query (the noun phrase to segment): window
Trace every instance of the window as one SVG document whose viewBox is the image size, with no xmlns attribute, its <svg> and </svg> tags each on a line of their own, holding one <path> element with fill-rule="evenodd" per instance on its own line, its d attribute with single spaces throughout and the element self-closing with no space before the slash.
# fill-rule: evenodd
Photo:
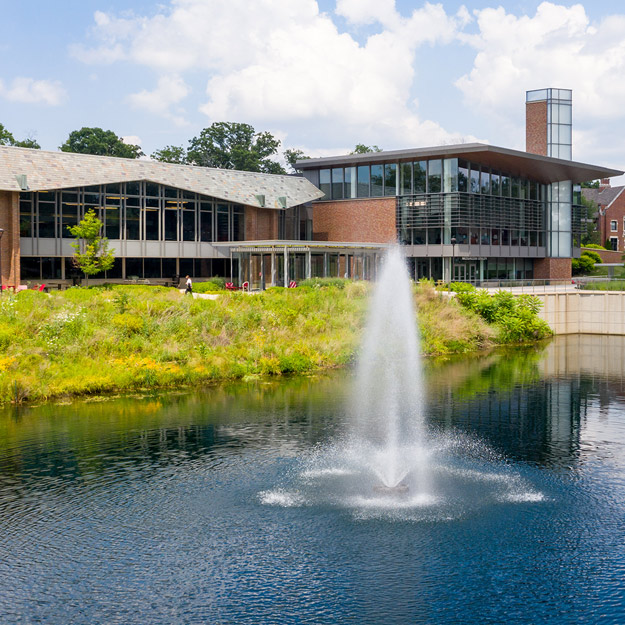
<svg viewBox="0 0 625 625">
<path fill-rule="evenodd" d="M 616 237 L 611 237 L 610 240 L 610 246 L 613 251 L 618 251 L 618 238 Z"/>
<path fill-rule="evenodd" d="M 358 197 L 369 197 L 370 195 L 369 189 L 370 177 L 370 173 L 369 166 L 367 165 L 365 166 L 358 166 L 357 171 L 357 193 Z"/>
<path fill-rule="evenodd" d="M 319 173 L 319 182 L 320 180 L 319 188 L 325 195 L 323 199 L 331 199 L 331 169 L 321 169 Z"/>
<path fill-rule="evenodd" d="M 381 197 L 383 194 L 383 174 L 384 170 L 383 165 L 379 164 L 375 165 L 371 165 L 371 197 Z"/>
<path fill-rule="evenodd" d="M 343 199 L 344 196 L 343 191 L 343 168 L 333 168 L 332 171 L 332 199 Z"/>
<path fill-rule="evenodd" d="M 395 196 L 397 193 L 397 165 L 393 163 L 394 164 L 385 164 L 384 169 L 384 186 L 385 184 L 384 195 L 387 196 Z"/>
<path fill-rule="evenodd" d="M 617 232 L 618 230 L 618 225 L 617 220 L 611 220 L 610 225 L 611 223 L 611 232 Z"/>
</svg>

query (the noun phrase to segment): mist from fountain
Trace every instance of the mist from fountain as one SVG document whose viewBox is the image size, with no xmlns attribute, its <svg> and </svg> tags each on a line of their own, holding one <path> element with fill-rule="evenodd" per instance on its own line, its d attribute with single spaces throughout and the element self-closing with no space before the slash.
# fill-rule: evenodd
<svg viewBox="0 0 625 625">
<path fill-rule="evenodd" d="M 427 466 L 424 442 L 423 409 L 425 402 L 419 339 L 413 296 L 413 290 L 404 258 L 399 248 L 392 248 L 386 256 L 373 296 L 358 364 L 350 417 L 350 445 L 358 449 L 364 463 L 375 476 L 383 488 L 405 490 L 404 480 L 411 474 L 411 488 L 422 490 L 427 487 Z"/>
</svg>

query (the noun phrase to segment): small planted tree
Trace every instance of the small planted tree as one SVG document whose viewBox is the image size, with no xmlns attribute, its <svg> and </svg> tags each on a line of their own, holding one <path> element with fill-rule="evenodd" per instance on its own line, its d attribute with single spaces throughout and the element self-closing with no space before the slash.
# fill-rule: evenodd
<svg viewBox="0 0 625 625">
<path fill-rule="evenodd" d="M 112 268 L 115 256 L 113 251 L 108 249 L 108 239 L 101 236 L 103 223 L 97 216 L 94 210 L 90 208 L 77 226 L 67 226 L 70 232 L 77 240 L 71 244 L 75 251 L 73 261 L 76 267 L 83 271 L 88 280 L 88 275 L 94 275 Z"/>
</svg>

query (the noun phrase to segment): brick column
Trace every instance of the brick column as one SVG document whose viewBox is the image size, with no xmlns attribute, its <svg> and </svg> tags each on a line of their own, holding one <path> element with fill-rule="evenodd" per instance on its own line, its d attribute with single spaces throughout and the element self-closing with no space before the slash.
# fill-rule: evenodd
<svg viewBox="0 0 625 625">
<path fill-rule="evenodd" d="M 536 102 L 530 102 L 526 103 L 526 152 L 547 156 L 547 101 L 538 101 Z"/>
<path fill-rule="evenodd" d="M 4 229 L 4 233 L 0 241 L 1 255 L 1 272 L 0 281 L 5 284 L 17 286 L 20 282 L 20 256 L 19 233 L 19 192 L 0 191 L 0 228 Z"/>
</svg>

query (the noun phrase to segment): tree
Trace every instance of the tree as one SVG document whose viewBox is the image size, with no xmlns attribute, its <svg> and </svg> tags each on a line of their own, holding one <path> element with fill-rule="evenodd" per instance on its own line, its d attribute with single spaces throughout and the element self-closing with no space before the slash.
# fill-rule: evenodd
<svg viewBox="0 0 625 625">
<path fill-rule="evenodd" d="M 14 137 L 11 132 L 9 132 L 3 124 L 0 124 L 0 145 L 6 145 L 10 146 L 14 145 L 15 141 Z"/>
<path fill-rule="evenodd" d="M 295 162 L 302 160 L 306 160 L 311 159 L 302 150 L 298 149 L 286 149 L 283 153 L 285 160 L 293 172 L 297 171 L 295 167 Z"/>
<path fill-rule="evenodd" d="M 582 182 L 581 185 L 582 188 L 599 188 L 600 184 L 599 180 L 594 180 L 596 181 L 586 182 Z"/>
<path fill-rule="evenodd" d="M 182 164 L 187 164 L 188 161 L 186 149 L 181 146 L 172 146 L 170 145 L 163 148 L 152 153 L 151 158 L 157 161 L 169 163 Z"/>
<path fill-rule="evenodd" d="M 383 150 L 376 145 L 369 146 L 362 144 L 357 144 L 351 154 L 360 154 L 380 152 Z"/>
<path fill-rule="evenodd" d="M 114 261 L 114 252 L 108 249 L 108 239 L 100 236 L 103 223 L 96 215 L 94 210 L 90 208 L 77 226 L 68 226 L 68 230 L 77 240 L 70 245 L 75 251 L 73 259 L 74 264 L 85 273 L 85 276 L 94 275 L 112 268 Z"/>
<path fill-rule="evenodd" d="M 40 145 L 35 139 L 31 138 L 27 138 L 20 141 L 15 141 L 13 145 L 17 147 L 27 148 L 34 149 L 41 149 Z"/>
<path fill-rule="evenodd" d="M 60 146 L 61 151 L 68 152 L 99 155 L 135 159 L 144 155 L 141 150 L 140 146 L 127 144 L 119 137 L 114 132 L 97 127 L 92 128 L 84 127 L 79 130 L 72 131 L 65 143 Z"/>
<path fill-rule="evenodd" d="M 36 149 L 41 149 L 41 147 L 36 140 L 34 140 L 31 136 L 23 140 L 19 141 L 16 140 L 11 132 L 7 130 L 3 124 L 0 124 L 0 145 L 6 145 L 10 146 L 27 148 Z"/>
<path fill-rule="evenodd" d="M 244 123 L 226 122 L 215 122 L 208 128 L 203 129 L 200 134 L 189 141 L 187 156 L 189 164 L 211 167 L 270 173 L 286 173 L 280 164 L 269 158 L 277 153 L 280 143 L 270 132 L 262 132 L 256 133 L 252 126 Z"/>
<path fill-rule="evenodd" d="M 581 236 L 581 245 L 585 246 L 589 244 L 600 244 L 600 233 L 597 228 L 597 216 L 598 208 L 596 204 L 591 200 L 582 195 L 581 198 L 581 225 L 582 229 Z"/>
</svg>

